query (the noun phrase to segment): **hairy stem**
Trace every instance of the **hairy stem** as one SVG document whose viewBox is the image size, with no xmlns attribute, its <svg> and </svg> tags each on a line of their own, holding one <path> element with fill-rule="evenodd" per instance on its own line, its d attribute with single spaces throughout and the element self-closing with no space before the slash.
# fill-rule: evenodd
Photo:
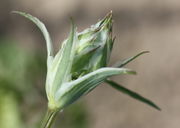
<svg viewBox="0 0 180 128">
<path fill-rule="evenodd" d="M 52 110 L 48 109 L 45 117 L 42 123 L 41 128 L 51 128 L 53 123 L 55 120 L 55 118 L 58 112 L 57 110 Z"/>
</svg>

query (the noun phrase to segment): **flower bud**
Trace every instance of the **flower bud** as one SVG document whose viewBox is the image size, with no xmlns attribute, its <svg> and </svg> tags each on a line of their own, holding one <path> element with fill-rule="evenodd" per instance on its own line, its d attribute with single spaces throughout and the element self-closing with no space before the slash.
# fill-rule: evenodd
<svg viewBox="0 0 180 128">
<path fill-rule="evenodd" d="M 108 13 L 105 18 L 89 28 L 86 29 L 80 33 L 78 33 L 78 39 L 79 41 L 76 48 L 75 57 L 73 63 L 72 69 L 71 71 L 72 75 L 72 79 L 76 79 L 79 77 L 84 75 L 88 73 L 96 70 L 102 67 L 106 67 L 108 63 L 114 40 L 114 39 L 112 36 L 112 12 Z"/>
<path fill-rule="evenodd" d="M 52 42 L 49 34 L 44 24 L 38 19 L 29 14 L 21 12 L 15 11 L 14 13 L 21 15 L 25 17 L 30 20 L 37 25 L 37 26 L 41 31 L 45 38 L 47 47 L 47 67 L 46 88 L 46 92 L 48 100 L 48 107 L 50 110 L 57 111 L 64 109 L 67 106 L 75 102 L 82 96 L 88 93 L 109 77 L 116 75 L 125 74 L 135 74 L 135 72 L 129 69 L 123 68 L 117 68 L 107 67 L 114 40 L 112 37 L 112 12 L 109 13 L 105 18 L 89 28 L 80 33 L 77 33 L 76 28 L 72 22 L 72 26 L 71 31 L 67 39 L 63 42 L 60 50 L 55 54 L 52 46 Z"/>
</svg>

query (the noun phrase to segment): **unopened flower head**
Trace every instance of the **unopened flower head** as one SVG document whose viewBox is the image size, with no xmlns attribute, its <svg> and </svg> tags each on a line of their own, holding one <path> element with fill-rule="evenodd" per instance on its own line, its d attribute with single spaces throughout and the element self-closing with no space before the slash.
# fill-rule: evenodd
<svg viewBox="0 0 180 128">
<path fill-rule="evenodd" d="M 48 57 L 47 58 L 47 68 L 46 89 L 47 97 L 49 102 L 48 104 L 50 109 L 62 109 L 66 106 L 74 102 L 78 99 L 83 95 L 87 94 L 89 92 L 101 83 L 106 79 L 111 76 L 121 74 L 134 74 L 135 72 L 131 70 L 123 68 L 118 68 L 106 67 L 109 60 L 110 55 L 112 48 L 114 40 L 112 36 L 112 12 L 109 13 L 105 18 L 89 28 L 84 30 L 83 32 L 78 33 L 73 22 L 72 25 L 71 31 L 68 38 L 64 41 L 63 41 L 61 49 L 54 55 L 51 39 L 47 30 L 45 26 L 41 21 L 29 14 L 21 12 L 15 12 L 16 13 L 26 17 L 37 25 L 42 32 L 45 38 L 47 46 Z"/>
<path fill-rule="evenodd" d="M 114 40 L 114 39 L 112 36 L 112 12 L 108 13 L 105 18 L 89 28 L 84 30 L 83 32 L 78 33 L 78 43 L 76 47 L 75 55 L 72 68 L 71 70 L 73 79 L 77 79 L 79 77 L 96 70 L 102 67 L 106 67 L 109 61 L 110 55 L 112 48 Z"/>
<path fill-rule="evenodd" d="M 127 60 L 120 64 L 120 66 L 114 67 L 106 67 L 109 61 L 110 55 L 114 41 L 114 37 L 112 37 L 112 11 L 101 20 L 97 23 L 89 28 L 79 33 L 77 31 L 73 22 L 71 31 L 67 39 L 63 41 L 61 49 L 54 55 L 53 47 L 50 36 L 44 24 L 38 19 L 29 14 L 21 12 L 15 11 L 14 13 L 20 14 L 35 23 L 39 28 L 43 34 L 46 41 L 47 49 L 47 69 L 46 86 L 46 90 L 48 101 L 48 105 L 49 109 L 54 110 L 61 110 L 65 107 L 71 104 L 77 100 L 82 96 L 88 93 L 104 81 L 109 77 L 116 75 L 123 74 L 135 74 L 135 72 L 129 69 L 121 68 L 123 64 L 124 65 L 131 61 L 135 58 L 143 53 L 143 52 L 134 57 Z M 158 109 L 158 107 L 150 101 L 143 98 L 126 89 L 126 93 L 129 95 Z M 124 93 L 124 88 L 117 87 L 117 85 L 110 81 L 106 82 Z"/>
</svg>

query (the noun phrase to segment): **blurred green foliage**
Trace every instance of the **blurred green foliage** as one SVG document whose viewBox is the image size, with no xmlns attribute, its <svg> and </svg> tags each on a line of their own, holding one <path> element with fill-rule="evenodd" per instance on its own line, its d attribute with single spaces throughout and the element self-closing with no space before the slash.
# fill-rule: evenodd
<svg viewBox="0 0 180 128">
<path fill-rule="evenodd" d="M 40 50 L 36 50 L 28 49 L 28 47 L 23 47 L 14 41 L 8 40 L 9 39 L 0 38 L 0 128 L 30 128 L 34 127 L 35 128 L 38 126 L 42 119 L 41 119 L 44 114 L 46 108 L 45 107 L 46 99 L 44 86 L 46 70 L 46 54 Z M 87 128 L 88 126 L 87 112 L 86 108 L 83 103 L 78 103 L 71 106 L 64 112 L 63 116 L 58 119 L 56 123 L 56 128 L 60 127 L 67 128 Z"/>
<path fill-rule="evenodd" d="M 12 92 L 2 88 L 1 86 L 0 91 L 0 127 L 3 128 L 23 128 L 23 124 L 20 118 L 20 112 L 18 108 L 19 107 L 18 104 L 17 99 L 16 99 L 14 94 Z"/>
<path fill-rule="evenodd" d="M 24 123 L 26 120 L 22 117 L 28 117 L 27 113 L 23 113 L 23 104 L 26 104 L 28 99 L 32 99 L 26 97 L 31 95 L 38 94 L 36 90 L 37 87 L 31 85 L 35 84 L 35 79 L 39 77 L 39 79 L 41 75 L 45 73 L 45 66 L 40 66 L 43 61 L 44 61 L 42 56 L 41 58 L 37 53 L 37 56 L 25 48 L 18 46 L 16 42 L 5 39 L 1 39 L 0 42 L 0 127 L 5 128 L 22 128 L 24 127 Z M 27 109 L 31 106 L 35 105 L 35 101 L 30 103 L 33 103 L 31 104 L 27 104 Z M 21 119 L 23 118 L 24 120 Z"/>
</svg>

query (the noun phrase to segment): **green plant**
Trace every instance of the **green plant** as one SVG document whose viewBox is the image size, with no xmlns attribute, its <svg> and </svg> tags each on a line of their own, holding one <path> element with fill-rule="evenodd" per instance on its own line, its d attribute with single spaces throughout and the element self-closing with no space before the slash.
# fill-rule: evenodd
<svg viewBox="0 0 180 128">
<path fill-rule="evenodd" d="M 161 109 L 151 101 L 145 98 L 134 92 L 129 90 L 113 81 L 107 78 L 115 75 L 126 74 L 136 74 L 136 72 L 132 70 L 125 68 L 121 68 L 139 56 L 148 52 L 144 51 L 134 56 L 116 64 L 112 67 L 106 67 L 109 61 L 110 55 L 115 39 L 112 35 L 112 11 L 104 18 L 94 25 L 87 29 L 82 32 L 78 33 L 75 27 L 73 21 L 71 31 L 68 38 L 62 43 L 62 47 L 55 56 L 50 36 L 44 24 L 38 19 L 29 14 L 22 12 L 14 11 L 14 13 L 21 15 L 25 17 L 35 23 L 39 28 L 43 34 L 46 41 L 47 49 L 47 67 L 46 88 L 46 92 L 48 100 L 48 111 L 45 119 L 43 125 L 42 123 L 42 128 L 50 128 L 58 112 L 63 110 L 66 107 L 78 100 L 82 96 L 88 93 L 100 84 L 100 83 L 105 82 L 116 89 L 132 97 L 153 107 L 159 110 Z"/>
</svg>

